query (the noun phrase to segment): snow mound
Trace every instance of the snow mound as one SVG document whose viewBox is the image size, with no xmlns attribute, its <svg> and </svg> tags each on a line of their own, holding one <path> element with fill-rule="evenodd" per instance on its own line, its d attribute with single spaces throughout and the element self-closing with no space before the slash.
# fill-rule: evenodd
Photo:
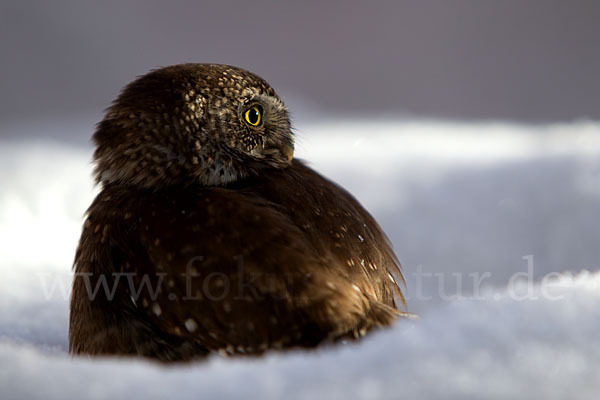
<svg viewBox="0 0 600 400">
<path fill-rule="evenodd" d="M 527 126 L 495 123 L 469 124 L 425 121 L 332 121 L 298 127 L 297 155 L 309 161 L 312 166 L 351 191 L 377 218 L 392 241 L 405 269 L 409 310 L 421 314 L 419 321 L 400 320 L 393 328 L 372 334 L 362 341 L 309 352 L 274 353 L 258 359 L 212 357 L 205 361 L 170 368 L 143 360 L 71 358 L 66 352 L 68 309 L 72 261 L 85 210 L 95 195 L 91 177 L 91 149 L 42 139 L 0 140 L 0 387 L 0 399 L 129 398 L 283 398 L 378 399 L 385 398 L 504 399 L 508 398 L 595 399 L 600 389 L 600 289 L 600 227 L 600 139 L 598 123 L 589 122 L 544 126 Z M 59 132 L 64 126 L 49 124 L 44 129 Z"/>
<path fill-rule="evenodd" d="M 536 300 L 514 300 L 505 292 L 497 292 L 479 300 L 464 300 L 447 303 L 416 321 L 400 321 L 391 329 L 379 332 L 356 344 L 348 344 L 313 352 L 296 352 L 270 355 L 256 360 L 216 358 L 179 367 L 166 367 L 140 360 L 120 359 L 91 360 L 83 358 L 70 359 L 67 354 L 48 351 L 30 344 L 16 344 L 11 338 L 0 341 L 0 385 L 3 399 L 126 398 L 177 398 L 184 399 L 211 398 L 312 399 L 316 398 L 339 399 L 391 399 L 396 398 L 451 399 L 505 399 L 509 398 L 596 399 L 600 384 L 600 343 L 597 339 L 600 326 L 600 273 L 582 273 L 575 276 L 565 275 L 553 282 L 553 296 L 561 300 L 545 299 L 538 284 L 531 293 L 540 297 Z"/>
</svg>

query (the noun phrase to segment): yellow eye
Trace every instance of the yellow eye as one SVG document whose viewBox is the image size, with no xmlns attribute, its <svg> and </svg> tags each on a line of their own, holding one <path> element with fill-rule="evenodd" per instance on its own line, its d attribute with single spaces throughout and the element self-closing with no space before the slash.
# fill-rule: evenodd
<svg viewBox="0 0 600 400">
<path fill-rule="evenodd" d="M 244 116 L 246 122 L 252 126 L 259 126 L 261 122 L 262 118 L 262 107 L 258 105 L 255 105 L 245 111 Z"/>
</svg>

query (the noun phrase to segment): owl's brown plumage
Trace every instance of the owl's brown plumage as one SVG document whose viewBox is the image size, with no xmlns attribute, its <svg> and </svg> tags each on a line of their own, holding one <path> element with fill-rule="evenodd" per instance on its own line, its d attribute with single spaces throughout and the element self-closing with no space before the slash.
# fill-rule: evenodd
<svg viewBox="0 0 600 400">
<path fill-rule="evenodd" d="M 388 325 L 399 315 L 404 300 L 395 278 L 402 279 L 398 262 L 379 226 L 351 195 L 292 157 L 293 141 L 288 115 L 282 101 L 265 81 L 251 73 L 234 67 L 202 64 L 187 64 L 158 69 L 132 82 L 116 100 L 94 134 L 96 177 L 103 188 L 89 209 L 76 256 L 70 320 L 70 352 L 90 354 L 137 354 L 165 361 L 186 360 L 216 351 L 229 354 L 259 354 L 270 348 L 312 347 L 326 341 L 359 337 L 372 328 Z"/>
</svg>

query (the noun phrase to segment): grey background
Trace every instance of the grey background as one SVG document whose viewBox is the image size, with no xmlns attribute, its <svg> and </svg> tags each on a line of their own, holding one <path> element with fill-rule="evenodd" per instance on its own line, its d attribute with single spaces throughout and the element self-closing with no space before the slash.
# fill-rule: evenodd
<svg viewBox="0 0 600 400">
<path fill-rule="evenodd" d="M 167 1 L 39 1 L 3 1 L 0 7 L 0 121 L 5 124 L 24 120 L 67 119 L 75 115 L 90 115 L 96 122 L 120 88 L 134 77 L 158 66 L 184 62 L 221 62 L 245 67 L 266 78 L 297 113 L 311 112 L 326 116 L 343 114 L 409 116 L 460 119 L 500 119 L 533 122 L 569 121 L 581 118 L 600 118 L 600 1 L 481 0 L 347 1 Z"/>
</svg>

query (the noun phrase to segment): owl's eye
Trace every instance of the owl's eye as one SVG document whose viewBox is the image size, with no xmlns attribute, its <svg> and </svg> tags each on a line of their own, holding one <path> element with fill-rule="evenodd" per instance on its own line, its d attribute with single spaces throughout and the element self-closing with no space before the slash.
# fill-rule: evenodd
<svg viewBox="0 0 600 400">
<path fill-rule="evenodd" d="M 252 126 L 259 126 L 262 120 L 262 114 L 263 110 L 261 106 L 259 105 L 254 105 L 247 110 L 245 111 L 244 116 L 246 122 Z"/>
</svg>

